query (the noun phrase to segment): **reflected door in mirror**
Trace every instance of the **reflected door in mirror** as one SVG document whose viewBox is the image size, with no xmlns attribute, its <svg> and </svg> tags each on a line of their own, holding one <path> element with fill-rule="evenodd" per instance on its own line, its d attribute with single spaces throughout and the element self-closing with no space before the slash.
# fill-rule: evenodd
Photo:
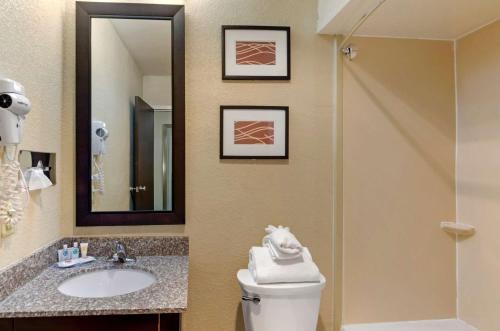
<svg viewBox="0 0 500 331">
<path fill-rule="evenodd" d="M 134 121 L 134 186 L 131 190 L 133 198 L 133 206 L 134 210 L 154 210 L 154 193 L 153 189 L 154 177 L 154 109 L 138 96 L 135 98 Z"/>
</svg>

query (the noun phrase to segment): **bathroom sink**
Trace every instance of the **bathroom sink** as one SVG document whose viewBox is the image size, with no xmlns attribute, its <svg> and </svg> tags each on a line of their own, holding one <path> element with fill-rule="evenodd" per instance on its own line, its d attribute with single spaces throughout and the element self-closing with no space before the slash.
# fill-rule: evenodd
<svg viewBox="0 0 500 331">
<path fill-rule="evenodd" d="M 85 298 L 99 298 L 110 297 L 135 292 L 148 287 L 156 282 L 156 278 L 152 273 L 137 269 L 109 269 L 107 270 L 101 270 L 79 274 L 64 281 L 58 286 L 58 290 L 62 293 L 69 296 Z"/>
</svg>

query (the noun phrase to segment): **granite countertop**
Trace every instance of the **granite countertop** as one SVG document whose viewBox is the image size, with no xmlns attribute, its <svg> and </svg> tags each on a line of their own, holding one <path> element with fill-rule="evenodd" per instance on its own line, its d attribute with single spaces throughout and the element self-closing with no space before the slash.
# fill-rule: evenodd
<svg viewBox="0 0 500 331">
<path fill-rule="evenodd" d="M 30 317 L 71 316 L 98 315 L 136 314 L 181 313 L 187 310 L 188 280 L 188 256 L 182 255 L 169 255 L 167 256 L 147 256 L 137 257 L 137 261 L 123 264 L 110 262 L 105 258 L 99 258 L 95 261 L 84 265 L 63 269 L 58 268 L 52 265 L 45 269 L 37 276 L 13 292 L 0 303 L 0 318 Z M 136 292 L 105 298 L 83 298 L 67 296 L 59 292 L 57 288 L 61 282 L 75 275 L 86 272 L 113 268 L 133 268 L 149 271 L 156 276 L 157 282 L 146 288 Z"/>
</svg>

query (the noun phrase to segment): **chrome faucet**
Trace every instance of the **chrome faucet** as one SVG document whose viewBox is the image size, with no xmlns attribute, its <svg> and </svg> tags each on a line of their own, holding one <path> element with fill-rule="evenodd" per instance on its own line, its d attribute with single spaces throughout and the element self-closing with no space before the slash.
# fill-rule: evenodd
<svg viewBox="0 0 500 331">
<path fill-rule="evenodd" d="M 115 252 L 112 257 L 112 261 L 115 262 L 123 263 L 128 262 L 133 262 L 136 260 L 133 258 L 131 258 L 127 256 L 126 250 L 124 245 L 120 242 L 116 242 L 116 245 Z"/>
</svg>

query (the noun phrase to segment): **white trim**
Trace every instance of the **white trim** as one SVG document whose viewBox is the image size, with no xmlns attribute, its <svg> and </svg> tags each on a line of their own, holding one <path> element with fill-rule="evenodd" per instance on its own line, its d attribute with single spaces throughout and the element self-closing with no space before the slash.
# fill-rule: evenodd
<svg viewBox="0 0 500 331">
<path fill-rule="evenodd" d="M 154 110 L 155 111 L 161 112 L 163 111 L 168 112 L 173 110 L 173 109 L 171 105 L 151 105 L 151 106 Z"/>
<path fill-rule="evenodd" d="M 458 319 L 442 319 L 440 320 L 429 320 L 407 321 L 383 323 L 353 324 L 349 325 L 345 325 L 342 327 L 342 331 L 444 331 L 442 330 L 451 331 L 479 331 L 479 330 Z"/>
<path fill-rule="evenodd" d="M 455 221 L 460 222 L 459 216 L 458 201 L 458 112 L 459 108 L 458 89 L 458 79 L 457 56 L 457 39 L 453 43 L 454 69 L 454 82 L 455 104 L 455 177 Z M 460 318 L 459 313 L 460 309 L 459 292 L 459 270 L 460 272 L 459 263 L 459 243 L 457 235 L 456 237 L 455 244 L 456 248 L 455 251 L 456 267 L 455 265 L 456 273 L 455 277 L 456 281 L 456 314 L 457 318 Z"/>
<path fill-rule="evenodd" d="M 466 37 L 490 25 L 495 23 L 500 20 L 500 18 L 496 18 L 492 20 L 475 28 L 456 37 L 450 38 L 430 38 L 422 37 L 400 36 L 378 35 L 355 34 L 353 34 L 353 37 L 376 38 L 399 39 L 420 40 L 443 41 L 457 41 Z"/>
<path fill-rule="evenodd" d="M 332 233 L 333 237 L 332 244 L 332 254 L 333 296 L 334 331 L 341 331 L 343 308 L 342 303 L 344 299 L 343 282 L 344 275 L 343 260 L 343 178 L 342 162 L 343 158 L 343 110 L 342 95 L 343 81 L 342 74 L 344 57 L 340 55 L 339 49 L 339 45 L 341 41 L 341 36 L 336 36 L 333 41 L 333 81 L 334 83 L 332 97 L 333 114 L 332 123 L 333 127 L 332 134 L 333 158 L 332 162 L 333 166 L 333 199 L 332 218 L 333 216 Z"/>
<path fill-rule="evenodd" d="M 397 36 L 377 35 L 376 35 L 355 34 L 354 33 L 353 37 L 375 38 L 395 39 L 400 39 L 415 40 L 419 40 L 438 41 L 453 41 L 456 39 L 449 39 L 443 38 L 445 39 L 437 38 L 431 38 L 413 37 Z"/>
<path fill-rule="evenodd" d="M 333 170 L 332 183 L 332 207 L 331 211 L 332 219 L 332 230 L 331 234 L 332 238 L 331 252 L 332 262 L 331 268 L 334 292 L 336 291 L 335 276 L 336 269 L 335 246 L 337 240 L 336 236 L 335 225 L 336 220 L 335 211 L 337 206 L 336 199 L 337 189 L 336 191 L 337 179 L 336 175 L 337 169 L 335 162 L 337 150 L 335 146 L 337 140 L 336 137 L 336 113 L 338 104 L 337 100 L 338 94 L 338 84 L 343 82 L 339 82 L 337 73 L 338 71 L 337 64 L 338 66 L 337 58 L 339 54 L 337 48 L 338 45 L 337 38 L 333 38 L 332 45 L 333 49 L 332 66 L 332 79 L 333 83 L 332 90 L 332 126 L 333 130 L 331 132 L 333 158 L 332 159 Z M 336 309 L 341 309 L 341 307 L 335 307 L 335 293 L 333 293 L 332 304 L 332 316 L 335 316 Z"/>
</svg>

